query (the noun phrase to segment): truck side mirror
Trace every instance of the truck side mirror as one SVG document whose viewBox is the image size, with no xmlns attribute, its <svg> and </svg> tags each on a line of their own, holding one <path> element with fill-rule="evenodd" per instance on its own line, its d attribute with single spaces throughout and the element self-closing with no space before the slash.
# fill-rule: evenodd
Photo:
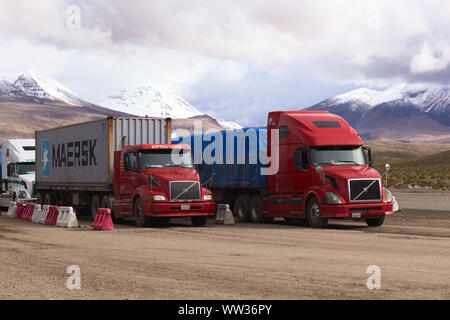
<svg viewBox="0 0 450 320">
<path fill-rule="evenodd" d="M 363 147 L 363 150 L 367 151 L 368 155 L 368 163 L 370 167 L 374 167 L 373 156 L 371 148 L 367 147 Z"/>
</svg>

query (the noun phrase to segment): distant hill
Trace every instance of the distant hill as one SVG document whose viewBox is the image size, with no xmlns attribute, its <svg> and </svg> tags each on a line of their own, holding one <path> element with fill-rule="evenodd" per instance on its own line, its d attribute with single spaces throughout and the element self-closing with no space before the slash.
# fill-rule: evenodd
<svg viewBox="0 0 450 320">
<path fill-rule="evenodd" d="M 387 151 L 377 151 L 377 148 L 373 148 L 375 157 L 375 166 L 380 173 L 384 173 L 385 169 L 384 166 L 387 161 L 391 165 L 391 169 L 388 175 L 388 187 L 394 189 L 417 189 L 450 190 L 450 145 L 441 145 L 445 151 L 432 153 L 440 149 L 435 148 L 427 148 L 426 145 L 408 144 L 404 146 L 399 146 L 399 151 L 403 150 L 400 155 L 406 155 L 409 147 L 411 157 L 409 159 L 399 160 L 394 160 L 399 154 L 397 151 L 391 152 Z M 429 152 L 418 157 L 411 156 L 417 152 L 424 153 Z M 382 152 L 384 152 L 385 160 L 380 157 Z M 419 151 L 414 150 L 418 147 Z"/>
<path fill-rule="evenodd" d="M 122 113 L 115 112 L 95 106 L 87 106 L 81 107 L 69 105 L 61 103 L 39 104 L 34 102 L 20 101 L 0 101 L 0 142 L 6 139 L 29 138 L 34 138 L 34 132 L 37 130 L 42 130 L 82 122 L 103 118 L 107 116 L 130 116 Z"/>
</svg>

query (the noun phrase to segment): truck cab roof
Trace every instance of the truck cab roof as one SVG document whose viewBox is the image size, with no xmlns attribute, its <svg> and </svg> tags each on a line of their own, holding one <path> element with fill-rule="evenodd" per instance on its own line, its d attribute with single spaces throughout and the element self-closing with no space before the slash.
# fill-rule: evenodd
<svg viewBox="0 0 450 320">
<path fill-rule="evenodd" d="M 189 145 L 185 144 L 143 144 L 139 145 L 129 146 L 124 146 L 122 149 L 123 152 L 135 151 L 140 150 L 166 150 L 181 149 L 185 149 L 190 150 L 191 148 Z"/>
<path fill-rule="evenodd" d="M 280 111 L 269 113 L 268 126 L 268 130 L 276 129 L 280 129 L 280 144 L 299 144 L 307 146 L 321 146 L 350 145 L 357 146 L 364 145 L 359 135 L 343 118 L 325 111 Z"/>
</svg>

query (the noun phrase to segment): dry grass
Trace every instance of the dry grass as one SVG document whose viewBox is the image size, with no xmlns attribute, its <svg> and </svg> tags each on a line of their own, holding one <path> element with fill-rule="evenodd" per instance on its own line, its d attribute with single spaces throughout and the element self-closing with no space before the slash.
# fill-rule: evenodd
<svg viewBox="0 0 450 320">
<path fill-rule="evenodd" d="M 407 156 L 407 160 L 400 160 L 396 159 L 399 155 L 406 156 L 405 149 L 399 148 L 399 151 L 393 151 L 392 155 L 385 150 L 384 153 L 386 160 L 375 160 L 375 166 L 381 174 L 385 171 L 384 166 L 388 159 L 391 166 L 391 170 L 388 176 L 389 187 L 396 189 L 422 189 L 445 190 L 450 189 L 450 151 L 437 152 L 433 154 L 433 146 L 425 147 L 422 149 L 418 148 L 414 149 L 414 144 L 411 148 L 411 153 Z M 446 149 L 449 145 L 441 145 L 441 149 Z M 429 153 L 423 156 L 425 150 Z M 418 157 L 413 156 L 417 154 L 422 154 Z M 377 157 L 376 151 L 374 156 Z"/>
</svg>

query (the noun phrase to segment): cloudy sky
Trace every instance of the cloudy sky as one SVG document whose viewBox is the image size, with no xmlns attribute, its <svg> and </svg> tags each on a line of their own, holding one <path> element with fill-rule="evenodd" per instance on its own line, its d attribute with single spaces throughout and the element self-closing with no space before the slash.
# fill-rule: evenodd
<svg viewBox="0 0 450 320">
<path fill-rule="evenodd" d="M 450 0 L 419 1 L 303 0 L 229 0 L 225 1 L 203 0 L 38 0 L 0 0 L 0 73 L 15 73 L 32 69 L 53 77 L 87 100 L 100 103 L 109 95 L 121 90 L 150 85 L 157 89 L 179 95 L 201 110 L 245 125 L 264 124 L 267 111 L 301 109 L 329 97 L 359 87 L 383 88 L 402 82 L 423 82 L 450 84 Z"/>
</svg>

